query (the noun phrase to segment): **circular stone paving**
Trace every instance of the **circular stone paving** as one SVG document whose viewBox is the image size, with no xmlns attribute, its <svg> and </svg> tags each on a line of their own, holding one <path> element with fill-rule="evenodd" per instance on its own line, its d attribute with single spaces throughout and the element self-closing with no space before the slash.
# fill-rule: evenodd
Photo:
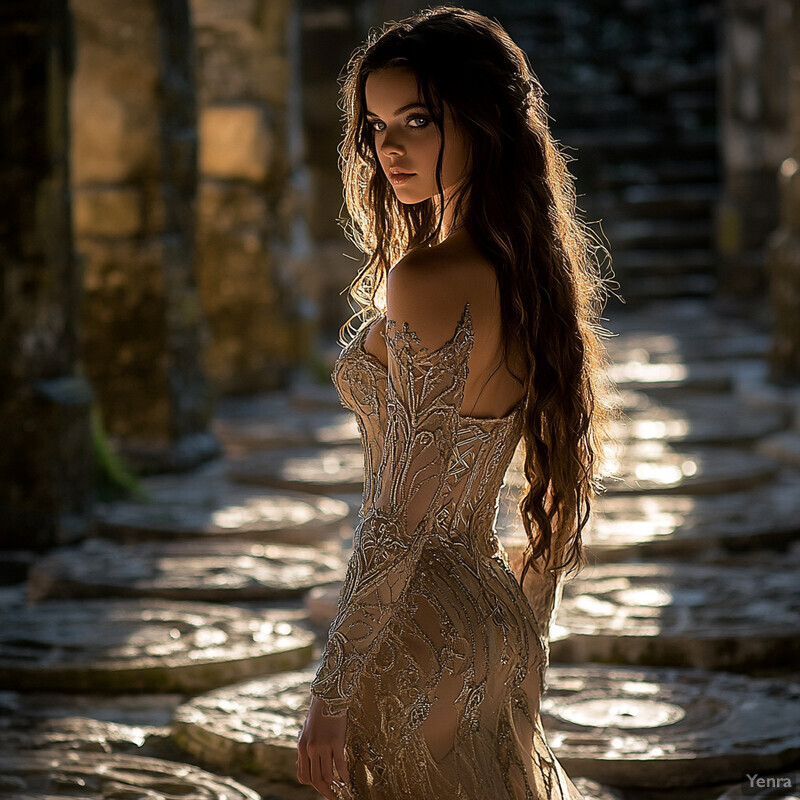
<svg viewBox="0 0 800 800">
<path fill-rule="evenodd" d="M 613 438 L 645 441 L 658 440 L 667 442 L 692 444 L 705 443 L 733 444 L 746 443 L 783 429 L 788 421 L 785 414 L 776 410 L 765 410 L 755 411 L 728 396 L 709 396 L 682 397 L 670 403 L 653 403 L 647 408 L 625 410 L 626 419 L 613 421 L 610 432 Z"/>
<path fill-rule="evenodd" d="M 124 797 L 154 800 L 173 800 L 180 797 L 189 800 L 260 800 L 257 793 L 228 778 L 213 775 L 196 767 L 178 763 L 126 755 L 115 755 L 53 750 L 0 756 L 0 795 L 11 798 L 83 798 L 87 800 L 119 800 Z"/>
<path fill-rule="evenodd" d="M 170 721 L 176 706 L 184 699 L 182 695 L 115 695 L 111 698 L 93 695 L 69 695 L 36 692 L 32 693 L 0 692 L 0 751 L 19 750 L 62 749 L 110 752 L 132 752 L 142 755 L 157 755 L 151 750 L 168 741 Z"/>
<path fill-rule="evenodd" d="M 606 342 L 606 347 L 611 360 L 615 362 L 682 362 L 686 360 L 704 360 L 724 358 L 749 359 L 766 357 L 770 347 L 770 335 L 766 333 L 751 333 L 741 332 L 723 335 L 717 332 L 707 336 L 697 336 L 693 328 L 690 335 L 653 332 L 631 332 Z"/>
<path fill-rule="evenodd" d="M 797 538 L 800 531 L 800 471 L 784 469 L 771 482 L 737 492 L 714 495 L 599 495 L 593 502 L 593 513 L 583 539 L 591 558 L 606 561 L 664 556 L 706 555 L 715 548 L 731 551 L 783 546 Z M 496 529 L 504 544 L 527 539 L 513 496 L 501 499 Z"/>
<path fill-rule="evenodd" d="M 671 392 L 716 392 L 723 393 L 731 391 L 733 372 L 731 366 L 723 362 L 670 362 L 664 361 L 655 363 L 634 360 L 632 361 L 612 362 L 607 371 L 617 389 L 633 389 L 650 393 Z"/>
<path fill-rule="evenodd" d="M 194 698 L 178 708 L 173 719 L 172 732 L 176 741 L 191 754 L 227 770 L 242 769 L 263 774 L 274 780 L 296 781 L 297 738 L 306 716 L 310 700 L 309 685 L 316 673 L 318 664 L 313 668 L 237 684 Z M 619 795 L 591 780 L 577 777 L 574 781 L 585 800 L 620 800 Z"/>
<path fill-rule="evenodd" d="M 774 478 L 779 468 L 776 462 L 748 451 L 724 447 L 673 447 L 658 441 L 632 443 L 610 442 L 606 449 L 605 486 L 609 494 L 654 493 L 671 493 L 700 494 L 730 492 L 751 488 Z M 506 478 L 508 485 L 519 489 L 524 483 L 524 475 L 516 469 L 510 469 Z"/>
<path fill-rule="evenodd" d="M 782 769 L 800 755 L 800 731 L 795 724 L 800 708 L 800 685 L 695 670 L 552 666 L 547 674 L 547 690 L 542 706 L 544 723 L 550 744 L 569 775 L 581 775 L 610 785 L 671 787 L 740 778 L 742 757 L 757 770 Z M 244 769 L 264 774 L 273 780 L 293 780 L 296 775 L 296 742 L 310 702 L 309 685 L 319 665 L 310 668 L 231 685 L 191 699 L 176 710 L 172 727 L 173 737 L 188 752 L 226 770 Z M 586 797 L 615 797 L 607 792 Z"/>
<path fill-rule="evenodd" d="M 334 498 L 309 496 L 305 494 L 250 488 L 231 483 L 224 475 L 207 473 L 161 476 L 143 481 L 150 502 L 121 502 L 101 504 L 95 507 L 96 527 L 102 535 L 120 540 L 165 539 L 190 538 L 196 542 L 198 537 L 244 539 L 302 544 L 317 544 L 337 538 L 350 512 L 347 504 Z"/>
<path fill-rule="evenodd" d="M 653 564 L 605 564 L 586 568 L 578 577 L 566 583 L 555 623 L 551 629 L 551 655 L 555 661 L 666 665 L 745 670 L 759 666 L 792 664 L 800 658 L 800 583 L 797 579 L 797 563 L 782 568 L 778 554 L 776 567 L 759 565 L 750 567 L 706 566 L 689 563 Z"/>
<path fill-rule="evenodd" d="M 95 538 L 78 546 L 53 550 L 34 564 L 29 575 L 29 598 L 34 601 L 50 597 L 155 597 L 174 600 L 237 601 L 299 597 L 315 586 L 343 579 L 345 564 L 341 555 L 320 551 L 314 548 L 289 545 L 210 541 L 121 545 Z"/>
<path fill-rule="evenodd" d="M 319 667 L 318 663 L 312 667 L 237 684 L 195 697 L 177 708 L 173 719 L 172 734 L 179 745 L 193 755 L 228 770 L 241 769 L 267 774 L 273 780 L 296 780 L 297 740 L 310 704 L 309 686 Z"/>
<path fill-rule="evenodd" d="M 80 692 L 198 692 L 255 675 L 302 667 L 313 657 L 314 633 L 287 621 L 285 608 L 258 612 L 222 605 L 151 600 L 104 600 L 51 600 L 32 606 L 8 604 L 0 610 L 5 623 L 0 628 L 0 685 L 10 689 Z"/>
<path fill-rule="evenodd" d="M 551 747 L 568 774 L 581 774 L 615 786 L 672 787 L 740 779 L 745 765 L 752 772 L 784 769 L 800 757 L 800 685 L 776 680 L 756 680 L 743 676 L 694 670 L 617 668 L 585 665 L 573 667 L 553 666 L 547 672 L 547 689 L 542 702 L 543 724 Z"/>
<path fill-rule="evenodd" d="M 238 482 L 316 493 L 341 493 L 362 491 L 364 475 L 364 456 L 360 446 L 341 446 L 326 448 L 303 448 L 279 450 L 256 453 L 231 461 L 228 476 Z"/>
<path fill-rule="evenodd" d="M 354 414 L 344 409 L 332 410 L 304 411 L 288 406 L 279 416 L 242 418 L 215 418 L 212 430 L 229 450 L 250 450 L 319 445 L 327 446 L 349 444 L 360 444 L 360 436 Z"/>
</svg>

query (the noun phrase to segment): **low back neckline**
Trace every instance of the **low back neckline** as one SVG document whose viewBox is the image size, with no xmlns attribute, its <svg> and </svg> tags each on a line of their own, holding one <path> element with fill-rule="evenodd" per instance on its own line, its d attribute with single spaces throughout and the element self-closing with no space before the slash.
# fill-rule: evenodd
<svg viewBox="0 0 800 800">
<path fill-rule="evenodd" d="M 367 334 L 381 318 L 386 318 L 385 311 L 370 322 L 362 326 L 356 334 L 354 341 L 355 347 L 361 355 L 378 366 L 384 379 L 388 379 L 388 369 L 379 358 L 365 349 L 364 344 Z M 526 396 L 524 395 L 506 415 L 499 417 L 481 417 L 459 414 L 459 419 L 472 423 L 506 423 L 512 421 L 525 404 Z M 455 333 L 442 345 L 432 350 L 425 347 L 420 347 L 430 356 L 451 345 L 456 339 L 462 327 L 472 328 L 468 301 L 465 305 L 461 318 L 456 325 Z M 386 328 L 383 334 L 386 339 L 386 330 L 391 322 L 396 327 L 398 323 L 394 320 L 386 320 Z M 414 331 L 408 331 L 407 323 L 403 323 L 402 332 L 416 335 Z"/>
</svg>

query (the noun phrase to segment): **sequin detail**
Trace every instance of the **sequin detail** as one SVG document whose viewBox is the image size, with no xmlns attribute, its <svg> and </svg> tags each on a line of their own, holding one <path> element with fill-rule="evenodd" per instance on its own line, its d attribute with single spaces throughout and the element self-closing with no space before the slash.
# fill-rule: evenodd
<svg viewBox="0 0 800 800">
<path fill-rule="evenodd" d="M 553 756 L 541 728 L 539 705 L 547 662 L 547 630 L 560 590 L 560 577 L 544 576 L 523 594 L 494 527 L 504 477 L 522 433 L 524 401 L 502 418 L 485 419 L 460 415 L 474 337 L 468 302 L 450 340 L 430 351 L 406 322 L 386 321 L 387 367 L 362 347 L 369 326 L 363 326 L 337 357 L 331 376 L 344 406 L 355 413 L 365 455 L 364 487 L 352 552 L 321 663 L 310 689 L 330 715 L 347 714 L 345 750 L 352 786 L 333 789 L 341 800 L 420 800 L 426 798 L 534 800 L 575 800 L 581 797 Z"/>
</svg>

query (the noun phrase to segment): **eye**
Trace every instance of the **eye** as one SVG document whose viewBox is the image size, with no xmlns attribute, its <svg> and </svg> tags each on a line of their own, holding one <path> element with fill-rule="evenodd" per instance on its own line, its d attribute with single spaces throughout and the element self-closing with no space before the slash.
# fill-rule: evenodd
<svg viewBox="0 0 800 800">
<path fill-rule="evenodd" d="M 409 122 L 410 127 L 418 128 L 422 128 L 426 126 L 430 121 L 429 117 L 417 115 L 409 118 L 408 122 Z M 410 124 L 415 122 L 420 124 Z"/>
<path fill-rule="evenodd" d="M 382 126 L 386 127 L 384 122 L 380 120 L 368 120 L 368 125 L 371 130 L 375 132 L 382 132 L 384 128 L 380 128 L 377 126 Z"/>
</svg>

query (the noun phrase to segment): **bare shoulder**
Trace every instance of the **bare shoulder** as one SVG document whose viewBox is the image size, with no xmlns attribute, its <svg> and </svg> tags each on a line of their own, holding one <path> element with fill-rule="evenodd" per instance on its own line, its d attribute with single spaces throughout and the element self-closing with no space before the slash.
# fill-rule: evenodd
<svg viewBox="0 0 800 800">
<path fill-rule="evenodd" d="M 439 246 L 411 251 L 389 271 L 387 285 L 387 322 L 392 319 L 400 329 L 407 321 L 408 329 L 417 333 L 422 344 L 430 349 L 439 347 L 451 338 L 468 302 L 471 315 L 482 314 L 489 301 L 496 282 L 491 265 L 462 244 L 453 246 L 446 242 Z"/>
</svg>

